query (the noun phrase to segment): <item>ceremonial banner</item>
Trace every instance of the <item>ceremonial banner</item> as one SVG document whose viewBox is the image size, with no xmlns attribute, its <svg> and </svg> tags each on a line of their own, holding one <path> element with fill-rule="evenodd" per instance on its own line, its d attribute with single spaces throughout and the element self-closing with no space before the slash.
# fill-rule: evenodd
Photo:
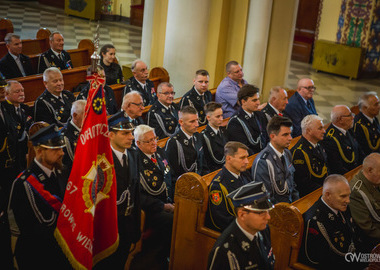
<svg viewBox="0 0 380 270">
<path fill-rule="evenodd" d="M 117 211 L 116 204 L 116 180 L 111 149 L 108 134 L 108 125 L 106 115 L 106 109 L 102 84 L 105 81 L 96 74 L 89 77 L 90 86 L 82 129 L 78 139 L 71 173 L 68 182 L 63 203 L 59 214 L 55 237 L 74 269 L 90 269 L 99 261 L 113 253 L 118 247 Z"/>
</svg>

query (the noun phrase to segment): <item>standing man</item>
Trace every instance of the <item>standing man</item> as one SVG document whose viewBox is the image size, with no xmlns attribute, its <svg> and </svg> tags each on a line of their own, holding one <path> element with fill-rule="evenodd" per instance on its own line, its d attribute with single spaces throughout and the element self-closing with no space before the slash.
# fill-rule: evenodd
<svg viewBox="0 0 380 270">
<path fill-rule="evenodd" d="M 355 116 L 354 121 L 354 135 L 359 145 L 363 151 L 366 156 L 373 152 L 380 152 L 380 128 L 379 121 L 377 118 L 380 108 L 380 104 L 378 96 L 376 92 L 367 92 L 360 97 L 358 104 L 360 110 L 359 114 Z"/>
<path fill-rule="evenodd" d="M 252 176 L 255 182 L 263 182 L 270 195 L 271 201 L 275 204 L 279 202 L 284 202 L 291 203 L 299 199 L 299 195 L 294 180 L 294 175 L 295 169 L 292 163 L 292 157 L 291 152 L 287 149 L 292 139 L 291 132 L 292 122 L 287 117 L 274 116 L 268 124 L 267 130 L 269 134 L 270 142 L 257 156 L 252 166 Z"/>
<path fill-rule="evenodd" d="M 275 86 L 277 87 L 273 87 L 270 91 L 270 95 L 268 100 L 268 104 L 263 108 L 262 112 L 266 115 L 268 122 L 269 122 L 272 117 L 276 115 L 283 116 L 283 112 L 285 108 L 288 103 L 288 95 L 286 90 L 279 86 Z"/>
<path fill-rule="evenodd" d="M 143 101 L 141 96 L 139 92 L 137 91 L 132 91 L 130 92 L 124 96 L 122 104 L 122 111 L 124 111 L 124 116 L 128 118 L 129 118 L 129 120 L 135 127 L 141 124 L 144 124 L 142 117 L 141 118 L 144 108 Z"/>
<path fill-rule="evenodd" d="M 330 173 L 339 174 L 344 174 L 362 164 L 363 157 L 363 153 L 352 134 L 353 120 L 353 114 L 347 106 L 343 105 L 336 105 L 331 112 L 331 124 L 327 129 L 323 140 L 321 144 L 326 151 L 329 171 Z"/>
<path fill-rule="evenodd" d="M 8 79 L 20 77 L 24 77 L 29 75 L 36 74 L 32 67 L 31 63 L 30 58 L 22 53 L 22 42 L 19 36 L 13 33 L 8 33 L 4 39 L 8 52 L 0 61 L 0 71 L 6 79 Z"/>
<path fill-rule="evenodd" d="M 223 117 L 222 104 L 214 102 L 211 102 L 205 105 L 205 112 L 208 122 L 207 126 L 201 133 L 202 137 L 205 161 L 207 165 L 209 172 L 212 172 L 221 168 L 222 168 L 225 162 L 224 147 L 227 141 L 224 128 L 221 126 L 223 122 Z"/>
<path fill-rule="evenodd" d="M 52 67 L 56 67 L 62 70 L 69 69 L 73 68 L 73 63 L 72 65 L 70 54 L 64 50 L 64 38 L 61 33 L 56 31 L 51 34 L 49 38 L 50 49 L 46 52 L 42 53 L 39 59 L 38 69 L 38 73 L 42 73 L 48 68 Z"/>
<path fill-rule="evenodd" d="M 293 154 L 293 163 L 295 170 L 294 178 L 297 185 L 297 189 L 302 197 L 319 188 L 322 187 L 324 179 L 327 177 L 328 173 L 327 160 L 327 156 L 325 151 L 319 142 L 323 140 L 324 135 L 326 132 L 323 125 L 322 118 L 316 115 L 308 115 L 301 121 L 302 134 L 301 138 L 291 150 Z"/>
<path fill-rule="evenodd" d="M 231 222 L 235 219 L 236 215 L 235 209 L 232 206 L 231 199 L 227 195 L 233 191 L 252 181 L 252 177 L 248 171 L 246 171 L 248 164 L 248 147 L 241 143 L 234 141 L 230 141 L 224 146 L 226 163 L 223 167 L 213 179 L 210 184 L 209 189 L 208 220 L 207 218 L 208 227 L 218 231 L 222 231 L 229 226 Z"/>
<path fill-rule="evenodd" d="M 148 79 L 149 74 L 149 70 L 144 62 L 138 59 L 132 62 L 131 68 L 133 75 L 126 83 L 124 90 L 124 96 L 129 92 L 134 90 L 140 92 L 143 99 L 143 106 L 151 105 L 157 100 L 156 91 L 155 91 L 153 82 Z"/>
<path fill-rule="evenodd" d="M 72 104 L 75 100 L 74 95 L 70 92 L 64 89 L 64 82 L 62 74 L 59 69 L 55 67 L 52 67 L 45 70 L 43 74 L 43 78 L 44 84 L 46 88 L 44 92 L 36 99 L 34 107 L 34 121 L 44 121 L 50 124 L 55 124 L 59 127 L 63 127 L 70 117 L 70 113 Z"/>
<path fill-rule="evenodd" d="M 250 155 L 260 152 L 267 144 L 269 140 L 266 129 L 267 121 L 265 114 L 259 111 L 260 100 L 259 99 L 259 89 L 253 85 L 245 84 L 239 91 L 237 96 L 241 107 L 237 111 L 235 115 L 230 118 L 227 127 L 227 136 L 229 141 L 238 141 L 248 146 Z"/>
<path fill-rule="evenodd" d="M 8 215 L 13 234 L 18 235 L 15 251 L 15 255 L 19 269 L 49 269 L 53 266 L 58 269 L 70 269 L 70 265 L 56 241 L 53 234 L 56 227 L 57 218 L 59 213 L 66 187 L 67 178 L 62 175 L 62 162 L 64 142 L 57 126 L 53 124 L 38 131 L 30 138 L 34 147 L 36 156 L 29 168 L 25 171 L 15 180 L 13 184 L 9 202 Z"/>
<path fill-rule="evenodd" d="M 297 86 L 297 91 L 289 100 L 289 102 L 284 111 L 284 116 L 289 117 L 293 123 L 293 127 L 292 136 L 295 137 L 302 135 L 301 126 L 301 122 L 303 118 L 307 115 L 312 114 L 317 114 L 316 109 L 314 103 L 313 96 L 316 89 L 312 80 L 308 78 L 304 78 L 299 80 Z"/>
<path fill-rule="evenodd" d="M 178 111 L 173 101 L 175 95 L 174 88 L 172 84 L 168 82 L 163 82 L 158 86 L 157 93 L 158 100 L 153 104 L 148 112 L 147 119 L 147 125 L 148 125 L 155 129 L 156 135 L 161 139 L 172 136 L 174 133 L 178 124 Z"/>
<path fill-rule="evenodd" d="M 189 105 L 193 107 L 197 110 L 199 118 L 199 125 L 205 125 L 207 119 L 204 111 L 204 107 L 208 102 L 212 101 L 212 93 L 208 90 L 209 80 L 209 73 L 205 70 L 200 69 L 196 71 L 195 77 L 193 81 L 194 84 L 191 90 L 188 91 L 182 98 L 180 102 L 180 108 L 182 108 Z"/>
<path fill-rule="evenodd" d="M 271 244 L 269 227 L 267 225 L 270 218 L 269 210 L 274 207 L 270 200 L 263 183 L 250 183 L 235 190 L 228 195 L 235 209 L 236 217 L 217 240 L 209 255 L 208 266 L 208 270 L 231 269 L 261 269 L 270 270 L 274 269 L 275 260 L 272 249 Z"/>
<path fill-rule="evenodd" d="M 223 117 L 226 118 L 230 117 L 236 112 L 239 107 L 237 95 L 241 87 L 245 84 L 247 84 L 247 81 L 243 79 L 244 74 L 242 68 L 238 62 L 234 61 L 231 61 L 226 64 L 226 70 L 227 76 L 221 82 L 217 88 L 215 99 L 215 101 L 220 103 L 224 106 L 222 107 L 223 111 Z"/>
</svg>

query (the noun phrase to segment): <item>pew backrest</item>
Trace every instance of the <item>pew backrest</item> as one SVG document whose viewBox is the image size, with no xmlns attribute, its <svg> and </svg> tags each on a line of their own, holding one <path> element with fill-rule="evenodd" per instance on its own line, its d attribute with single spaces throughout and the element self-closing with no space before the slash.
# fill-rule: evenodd
<svg viewBox="0 0 380 270">
<path fill-rule="evenodd" d="M 5 36 L 9 33 L 13 33 L 14 31 L 13 24 L 10 20 L 6 18 L 2 18 L 1 20 L 0 18 L 0 41 L 4 41 Z"/>
</svg>

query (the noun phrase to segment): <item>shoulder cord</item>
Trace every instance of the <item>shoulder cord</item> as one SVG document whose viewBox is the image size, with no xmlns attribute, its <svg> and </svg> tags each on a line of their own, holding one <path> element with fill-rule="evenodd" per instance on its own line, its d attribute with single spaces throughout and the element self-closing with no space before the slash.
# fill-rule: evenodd
<svg viewBox="0 0 380 270">
<path fill-rule="evenodd" d="M 73 153 L 69 139 L 65 136 L 64 135 L 64 139 L 66 146 L 67 152 L 69 156 L 69 157 L 73 162 L 74 157 L 74 153 Z"/>
<path fill-rule="evenodd" d="M 159 190 L 155 191 L 152 189 L 150 187 L 147 183 L 145 178 L 144 177 L 142 173 L 140 173 L 140 182 L 141 184 L 147 192 L 151 195 L 155 196 L 160 195 L 165 189 L 167 192 L 166 182 L 165 184 L 164 180 Z"/>
<path fill-rule="evenodd" d="M 227 196 L 229 193 L 226 187 L 220 183 L 219 185 L 220 185 L 221 190 L 224 195 L 226 203 L 226 209 L 230 215 L 235 216 L 236 216 L 234 204 L 233 206 L 231 199 L 230 200 Z M 233 212 L 229 211 L 228 205 L 229 207 L 230 205 L 230 208 L 232 211 Z"/>
<path fill-rule="evenodd" d="M 49 109 L 51 113 L 53 113 L 55 119 L 60 125 L 64 126 L 65 124 L 57 119 L 55 112 L 55 111 L 52 105 L 45 100 L 42 99 L 42 100 L 48 108 Z"/>
<path fill-rule="evenodd" d="M 204 125 L 205 124 L 207 120 L 206 115 L 204 118 L 204 121 L 201 121 L 199 117 L 198 120 L 198 121 L 200 125 Z M 191 100 L 189 99 L 188 98 L 189 102 L 189 105 L 194 108 L 195 108 L 195 107 Z"/>
<path fill-rule="evenodd" d="M 360 124 L 362 128 L 366 139 L 369 147 L 371 150 L 375 150 L 379 149 L 380 145 L 380 137 L 377 141 L 375 146 L 373 146 L 369 137 L 369 133 L 368 129 L 364 125 L 360 123 Z"/>
<path fill-rule="evenodd" d="M 175 130 L 174 128 L 174 132 L 171 134 L 167 132 L 164 124 L 162 120 L 161 116 L 160 116 L 156 113 L 154 113 L 155 116 L 160 127 L 163 131 L 165 135 L 165 136 L 170 137 L 174 134 Z"/>
<path fill-rule="evenodd" d="M 203 136 L 205 140 L 207 147 L 211 156 L 213 160 L 216 164 L 224 164 L 225 162 L 225 156 L 220 160 L 217 159 L 214 155 L 211 145 L 209 138 L 205 135 L 207 134 L 203 134 Z"/>
<path fill-rule="evenodd" d="M 312 260 L 309 256 L 307 246 L 308 237 L 308 233 L 310 222 L 310 220 L 308 220 L 306 228 L 305 241 L 305 254 L 307 258 L 311 263 L 315 264 L 319 264 L 319 262 L 316 262 Z"/>
<path fill-rule="evenodd" d="M 123 203 L 126 199 L 127 195 L 128 197 L 128 206 L 130 202 L 130 192 L 128 187 L 126 190 L 124 190 L 120 196 L 120 199 L 116 201 L 116 204 L 119 205 Z"/>
<path fill-rule="evenodd" d="M 261 139 L 260 135 L 259 137 L 258 135 L 257 141 L 254 140 L 247 126 L 246 125 L 239 117 L 235 116 L 241 125 L 247 138 L 248 138 L 248 140 L 252 145 L 256 145 L 260 143 L 260 148 L 262 148 Z"/>
<path fill-rule="evenodd" d="M 195 168 L 195 172 L 197 172 L 197 158 L 196 160 L 191 166 L 190 168 L 187 168 L 185 158 L 183 149 L 181 145 L 177 139 L 176 141 L 178 152 L 178 159 L 179 165 L 180 163 L 182 167 L 185 171 L 186 172 L 193 172 Z"/>
<path fill-rule="evenodd" d="M 239 262 L 238 261 L 235 254 L 233 253 L 229 250 L 227 252 L 227 256 L 229 264 L 230 269 L 233 270 L 240 270 Z"/>
<path fill-rule="evenodd" d="M 282 190 L 280 190 L 276 182 L 275 178 L 275 174 L 273 164 L 267 158 L 266 160 L 268 167 L 269 177 L 272 184 L 272 186 L 277 194 L 279 195 L 283 195 L 289 192 L 288 184 L 287 183 L 286 178 L 285 180 L 284 189 Z"/>
<path fill-rule="evenodd" d="M 301 145 L 295 150 L 301 150 L 302 154 L 303 153 L 305 160 L 306 163 L 309 170 L 310 174 L 317 178 L 322 178 L 326 173 L 327 175 L 327 169 L 326 165 L 323 166 L 321 174 L 316 174 L 313 170 L 311 166 L 310 160 L 308 154 L 300 147 L 303 145 Z M 294 158 L 294 155 L 295 151 L 294 151 L 293 156 Z"/>
<path fill-rule="evenodd" d="M 367 195 L 360 189 L 362 184 L 362 181 L 360 180 L 356 182 L 352 189 L 353 190 L 357 190 L 362 197 L 368 209 L 372 216 L 376 221 L 380 222 L 380 218 L 373 208 Z"/>
<path fill-rule="evenodd" d="M 334 129 L 331 129 L 326 136 L 327 137 L 331 137 L 335 142 L 337 144 L 338 150 L 343 160 L 347 163 L 353 163 L 355 160 L 355 154 L 353 150 L 352 152 L 352 158 L 350 161 L 344 154 L 342 148 L 338 140 L 333 136 L 334 132 Z"/>
</svg>

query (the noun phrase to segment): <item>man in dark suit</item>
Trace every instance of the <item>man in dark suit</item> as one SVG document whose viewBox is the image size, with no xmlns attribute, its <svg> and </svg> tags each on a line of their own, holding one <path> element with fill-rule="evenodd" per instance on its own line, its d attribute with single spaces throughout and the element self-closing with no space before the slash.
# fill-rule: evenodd
<svg viewBox="0 0 380 270">
<path fill-rule="evenodd" d="M 193 82 L 194 84 L 191 90 L 188 91 L 182 98 L 180 102 L 180 108 L 182 108 L 189 105 L 193 107 L 197 110 L 199 118 L 199 125 L 205 125 L 207 119 L 204 111 L 204 107 L 208 102 L 212 101 L 212 93 L 208 90 L 209 80 L 209 73 L 205 70 L 197 70 Z"/>
<path fill-rule="evenodd" d="M 327 156 L 327 162 L 330 173 L 337 174 L 344 174 L 362 164 L 364 155 L 352 133 L 353 121 L 353 114 L 347 106 L 343 105 L 337 105 L 332 109 L 331 116 L 331 124 L 327 129 L 324 138 L 321 142 L 322 147 L 325 149 Z"/>
<path fill-rule="evenodd" d="M 0 71 L 6 79 L 9 79 L 18 77 L 22 77 L 30 75 L 35 74 L 35 72 L 32 67 L 29 57 L 23 54 L 22 53 L 22 43 L 19 36 L 12 33 L 8 33 L 4 39 L 8 52 L 0 61 Z"/>
<path fill-rule="evenodd" d="M 144 108 L 143 100 L 141 94 L 137 91 L 132 91 L 128 93 L 123 97 L 122 107 L 122 111 L 124 111 L 124 114 L 135 127 L 141 124 L 145 124 L 141 116 L 143 112 Z"/>
<path fill-rule="evenodd" d="M 157 93 L 158 100 L 153 104 L 148 112 L 147 119 L 147 124 L 155 129 L 156 135 L 161 139 L 172 136 L 176 130 L 178 123 L 178 111 L 175 104 L 173 102 L 175 92 L 172 84 L 168 82 L 163 82 L 158 86 Z"/>
<path fill-rule="evenodd" d="M 131 67 L 133 75 L 126 83 L 123 94 L 124 96 L 129 92 L 133 91 L 137 91 L 141 94 L 143 101 L 143 106 L 151 105 L 157 100 L 156 91 L 155 91 L 153 82 L 148 79 L 149 74 L 147 66 L 144 62 L 138 59 L 138 60 L 133 61 Z"/>
<path fill-rule="evenodd" d="M 205 112 L 208 122 L 206 128 L 201 132 L 203 144 L 205 163 L 210 173 L 218 169 L 222 168 L 225 162 L 224 149 L 227 139 L 225 133 L 224 127 L 221 126 L 223 122 L 223 118 L 222 103 L 211 102 L 205 105 Z"/>
<path fill-rule="evenodd" d="M 62 74 L 59 69 L 55 67 L 51 67 L 44 71 L 43 78 L 44 84 L 46 88 L 44 92 L 36 99 L 34 107 L 34 121 L 44 121 L 50 124 L 55 124 L 62 128 L 68 120 L 70 116 L 71 106 L 75 99 L 74 95 L 70 92 L 64 89 L 64 83 Z"/>
<path fill-rule="evenodd" d="M 268 103 L 261 111 L 266 115 L 268 122 L 269 122 L 272 117 L 276 115 L 283 116 L 283 112 L 285 108 L 288 103 L 288 95 L 286 90 L 279 86 L 278 86 L 271 88 Z"/>
<path fill-rule="evenodd" d="M 292 137 L 296 137 L 302 134 L 301 126 L 301 122 L 303 118 L 307 115 L 312 114 L 318 115 L 314 104 L 313 95 L 316 89 L 312 80 L 308 78 L 305 78 L 298 81 L 297 88 L 297 92 L 290 98 L 288 103 L 284 111 L 284 116 L 288 117 L 292 120 L 293 126 Z"/>
<path fill-rule="evenodd" d="M 358 104 L 360 110 L 359 114 L 355 116 L 354 121 L 354 135 L 358 143 L 366 156 L 373 152 L 380 152 L 380 128 L 379 121 L 377 118 L 380 108 L 380 104 L 379 99 L 376 92 L 367 92 L 360 97 Z"/>
<path fill-rule="evenodd" d="M 52 67 L 56 67 L 62 70 L 69 69 L 73 68 L 73 63 L 72 65 L 70 54 L 64 50 L 64 39 L 63 35 L 59 32 L 52 32 L 49 38 L 50 49 L 47 51 L 41 54 L 40 59 L 39 57 L 38 73 L 42 73 L 48 68 Z"/>
<path fill-rule="evenodd" d="M 261 151 L 266 146 L 269 141 L 268 135 L 266 130 L 267 122 L 266 115 L 259 110 L 260 101 L 259 98 L 259 89 L 252 85 L 246 84 L 241 87 L 238 93 L 238 101 L 241 105 L 235 115 L 230 118 L 227 127 L 227 136 L 229 141 L 238 141 L 248 146 L 249 148 L 249 155 L 252 155 Z"/>
</svg>

